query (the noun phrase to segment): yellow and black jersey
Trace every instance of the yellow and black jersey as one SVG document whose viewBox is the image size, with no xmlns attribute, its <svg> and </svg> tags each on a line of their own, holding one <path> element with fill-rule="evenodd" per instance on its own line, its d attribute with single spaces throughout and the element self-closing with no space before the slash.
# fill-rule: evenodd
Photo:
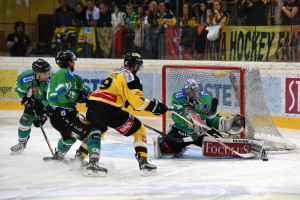
<svg viewBox="0 0 300 200">
<path fill-rule="evenodd" d="M 112 105 L 116 107 L 121 107 L 125 106 L 126 99 L 132 107 L 136 110 L 140 111 L 145 109 L 149 105 L 150 101 L 144 97 L 142 90 L 142 85 L 138 77 L 130 72 L 127 68 L 118 68 L 111 72 L 108 76 L 103 82 L 100 86 L 89 98 L 89 100 L 98 101 Z"/>
</svg>

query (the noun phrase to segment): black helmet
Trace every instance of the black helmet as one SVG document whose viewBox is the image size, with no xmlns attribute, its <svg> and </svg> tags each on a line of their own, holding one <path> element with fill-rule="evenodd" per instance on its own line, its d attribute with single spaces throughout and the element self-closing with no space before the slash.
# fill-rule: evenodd
<svg viewBox="0 0 300 200">
<path fill-rule="evenodd" d="M 35 72 L 41 72 L 39 73 L 47 72 L 51 70 L 51 67 L 49 63 L 43 59 L 39 59 L 35 61 L 32 64 L 32 70 Z"/>
<path fill-rule="evenodd" d="M 139 67 L 137 71 L 140 69 L 143 64 L 143 61 L 141 57 L 138 53 L 127 53 L 124 59 L 124 66 L 127 67 L 131 67 L 131 68 L 135 67 L 135 66 L 137 63 Z"/>
<path fill-rule="evenodd" d="M 25 32 L 25 23 L 22 21 L 17 21 L 16 23 L 15 21 L 14 28 L 15 32 L 17 29 L 17 27 L 23 27 L 23 28 Z"/>
<path fill-rule="evenodd" d="M 62 68 L 65 68 L 69 66 L 69 61 L 76 61 L 77 59 L 75 55 L 72 51 L 68 50 L 63 50 L 59 52 L 58 52 L 55 59 L 58 66 Z"/>
</svg>

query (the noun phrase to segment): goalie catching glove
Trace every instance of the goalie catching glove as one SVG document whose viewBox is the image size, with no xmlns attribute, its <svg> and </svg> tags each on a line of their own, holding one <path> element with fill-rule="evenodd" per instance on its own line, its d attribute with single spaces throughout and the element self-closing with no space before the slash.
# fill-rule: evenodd
<svg viewBox="0 0 300 200">
<path fill-rule="evenodd" d="M 167 106 L 160 102 L 156 100 L 152 100 L 154 101 L 150 101 L 149 105 L 145 108 L 146 111 L 150 111 L 151 112 L 155 115 L 161 115 L 167 112 L 168 108 Z"/>
<path fill-rule="evenodd" d="M 237 114 L 236 115 L 232 115 L 227 117 L 220 117 L 219 122 L 219 126 L 218 130 L 222 132 L 229 133 L 227 134 L 235 135 L 239 134 L 244 130 L 245 126 L 245 120 L 244 116 Z"/>
</svg>

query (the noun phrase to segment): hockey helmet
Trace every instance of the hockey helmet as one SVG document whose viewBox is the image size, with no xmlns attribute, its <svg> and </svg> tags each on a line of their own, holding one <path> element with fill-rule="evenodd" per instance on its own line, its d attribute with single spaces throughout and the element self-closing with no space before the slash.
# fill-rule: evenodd
<svg viewBox="0 0 300 200">
<path fill-rule="evenodd" d="M 61 50 L 63 51 L 58 52 L 55 58 L 56 62 L 57 65 L 61 68 L 65 68 L 69 66 L 69 61 L 76 61 L 77 59 L 74 53 L 70 50 Z"/>
<path fill-rule="evenodd" d="M 124 66 L 127 67 L 134 68 L 138 63 L 138 67 L 137 71 L 138 71 L 142 68 L 143 64 L 143 61 L 141 56 L 137 53 L 133 53 L 129 52 L 131 53 L 127 53 L 124 59 Z"/>
<path fill-rule="evenodd" d="M 51 67 L 49 63 L 43 59 L 38 59 L 32 63 L 32 70 L 35 72 L 41 73 L 48 72 L 51 70 Z"/>
<path fill-rule="evenodd" d="M 200 89 L 198 85 L 194 79 L 188 79 L 184 84 L 184 85 L 182 89 L 183 94 L 190 97 L 192 93 L 200 92 Z"/>
</svg>

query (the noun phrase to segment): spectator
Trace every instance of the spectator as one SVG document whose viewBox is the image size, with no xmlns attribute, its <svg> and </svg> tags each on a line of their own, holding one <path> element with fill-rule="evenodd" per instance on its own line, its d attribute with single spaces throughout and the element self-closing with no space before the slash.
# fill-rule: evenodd
<svg viewBox="0 0 300 200">
<path fill-rule="evenodd" d="M 225 11 L 223 11 L 222 1 L 220 0 L 214 0 L 212 5 L 212 9 L 207 9 L 207 23 L 209 26 L 213 26 L 217 25 L 222 26 L 226 26 L 229 20 L 229 14 Z"/>
<path fill-rule="evenodd" d="M 175 26 L 176 24 L 176 19 L 172 11 L 166 9 L 166 3 L 164 1 L 160 1 L 159 4 L 159 11 L 157 11 L 157 19 L 159 26 L 159 27 L 162 31 L 164 34 L 166 28 L 169 26 Z"/>
<path fill-rule="evenodd" d="M 95 5 L 93 0 L 88 0 L 86 1 L 87 7 L 88 9 L 86 13 L 87 25 L 91 27 L 96 27 L 98 24 L 99 19 L 100 15 L 100 11 L 99 10 Z"/>
<path fill-rule="evenodd" d="M 145 14 L 146 16 L 144 9 L 145 8 L 141 5 L 139 5 L 138 8 L 137 16 L 136 21 L 136 26 L 137 28 L 141 26 L 142 26 L 143 22 L 145 18 Z"/>
<path fill-rule="evenodd" d="M 119 27 L 124 25 L 124 21 L 123 17 L 125 13 L 123 12 L 121 12 L 120 6 L 116 4 L 114 7 L 114 11 L 111 15 L 111 21 L 112 27 Z"/>
<path fill-rule="evenodd" d="M 112 27 L 111 20 L 111 14 L 109 10 L 107 5 L 103 2 L 101 2 L 99 8 L 100 8 L 100 12 L 99 27 Z"/>
<path fill-rule="evenodd" d="M 7 40 L 7 46 L 10 50 L 10 55 L 13 56 L 28 56 L 32 50 L 31 40 L 30 40 L 29 36 L 25 34 L 25 23 L 21 21 L 19 21 L 15 23 L 14 28 L 15 32 L 13 33 L 8 35 Z"/>
<path fill-rule="evenodd" d="M 299 12 L 300 6 L 300 2 L 297 0 L 290 0 L 284 3 L 280 0 L 278 1 L 278 5 L 280 9 L 279 14 L 279 18 L 282 19 L 282 25 L 300 25 L 300 10 Z"/>
<path fill-rule="evenodd" d="M 206 22 L 207 14 L 208 4 L 206 0 L 200 0 L 199 7 L 199 13 L 197 18 L 197 22 L 193 25 L 196 26 L 198 26 L 198 36 L 196 37 L 195 44 L 194 48 L 196 53 L 196 59 L 204 59 L 205 54 L 206 42 L 207 30 L 204 29 L 205 25 L 206 27 Z"/>
<path fill-rule="evenodd" d="M 73 26 L 73 22 L 76 22 L 76 13 L 74 9 L 69 6 L 66 2 L 66 0 L 58 0 L 60 7 L 55 10 L 54 15 L 54 23 L 55 27 L 64 27 Z"/>
<path fill-rule="evenodd" d="M 151 51 L 153 55 L 153 58 L 156 59 L 158 58 L 158 48 L 160 29 L 159 31 L 158 24 L 156 14 L 158 10 L 158 7 L 156 1 L 151 1 L 148 5 L 148 9 L 146 13 L 147 13 L 148 18 L 148 22 L 149 24 L 144 25 L 147 26 L 145 27 L 150 26 L 150 30 L 149 35 L 150 33 L 151 47 Z"/>
<path fill-rule="evenodd" d="M 239 17 L 244 18 L 242 17 L 246 17 L 245 21 L 245 25 L 250 26 L 267 26 L 267 17 L 266 10 L 265 6 L 261 0 L 243 0 L 242 3 L 242 5 L 239 11 Z"/>
<path fill-rule="evenodd" d="M 76 12 L 77 22 L 73 23 L 74 26 L 79 27 L 83 27 L 87 26 L 87 21 L 86 17 L 87 7 L 82 5 L 81 3 L 76 3 Z"/>
<path fill-rule="evenodd" d="M 180 44 L 182 47 L 182 52 L 183 58 L 184 60 L 188 60 L 192 58 L 191 57 L 192 52 L 191 47 L 193 47 L 194 40 L 196 35 L 196 29 L 192 29 L 193 26 L 196 22 L 196 18 L 197 17 L 193 16 L 192 9 L 189 3 L 183 3 L 182 15 L 180 18 L 180 26 L 182 29 Z"/>
<path fill-rule="evenodd" d="M 127 4 L 126 5 L 126 12 L 123 17 L 125 26 L 124 33 L 123 42 L 124 40 L 123 44 L 125 44 L 125 46 L 124 50 L 127 52 L 132 52 L 134 49 L 133 41 L 135 38 L 135 30 L 134 30 L 136 22 L 136 14 L 133 9 L 133 5 L 129 3 Z"/>
</svg>

